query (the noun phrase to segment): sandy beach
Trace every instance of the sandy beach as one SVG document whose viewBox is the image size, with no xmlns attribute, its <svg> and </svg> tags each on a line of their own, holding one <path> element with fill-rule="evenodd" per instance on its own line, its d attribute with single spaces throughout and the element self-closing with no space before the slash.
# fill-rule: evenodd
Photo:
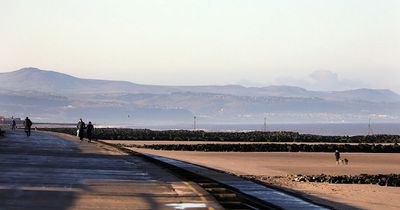
<svg viewBox="0 0 400 210">
<path fill-rule="evenodd" d="M 300 183 L 289 180 L 286 176 L 289 175 L 302 174 L 315 175 L 323 173 L 333 175 L 355 175 L 364 173 L 369 174 L 379 174 L 400 173 L 400 154 L 364 153 L 343 153 L 342 156 L 350 159 L 350 164 L 346 166 L 342 165 L 336 165 L 334 159 L 334 155 L 330 153 L 289 153 L 285 152 L 275 153 L 256 152 L 252 153 L 232 152 L 204 152 L 160 151 L 145 149 L 130 148 L 139 152 L 153 154 L 181 160 L 221 170 L 239 175 L 252 176 L 256 176 L 260 180 L 265 182 L 302 195 L 307 198 L 319 203 L 329 205 L 337 209 L 400 209 L 400 201 L 398 197 L 400 194 L 400 188 L 396 187 L 385 187 L 376 185 L 346 184 L 310 183 Z"/>
</svg>

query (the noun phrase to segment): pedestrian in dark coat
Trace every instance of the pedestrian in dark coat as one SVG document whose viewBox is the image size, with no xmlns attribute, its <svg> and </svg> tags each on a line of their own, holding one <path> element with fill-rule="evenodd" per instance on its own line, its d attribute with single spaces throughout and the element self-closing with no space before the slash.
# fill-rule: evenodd
<svg viewBox="0 0 400 210">
<path fill-rule="evenodd" d="M 12 130 L 15 130 L 16 128 L 16 123 L 15 119 L 12 119 Z"/>
<path fill-rule="evenodd" d="M 25 131 L 28 137 L 31 135 L 31 127 L 33 123 L 32 122 L 27 116 L 24 122 L 25 130 Z"/>
<path fill-rule="evenodd" d="M 85 124 L 82 119 L 80 119 L 77 125 L 78 132 L 78 136 L 80 139 L 82 141 L 84 137 L 84 129 L 86 128 Z"/>
<path fill-rule="evenodd" d="M 335 153 L 336 164 L 338 165 L 339 163 L 340 158 L 340 154 L 338 150 L 336 150 Z"/>
<path fill-rule="evenodd" d="M 94 128 L 93 124 L 89 121 L 89 122 L 86 128 L 87 128 L 86 133 L 87 131 L 86 135 L 87 134 L 88 141 L 91 142 L 94 129 Z"/>
</svg>

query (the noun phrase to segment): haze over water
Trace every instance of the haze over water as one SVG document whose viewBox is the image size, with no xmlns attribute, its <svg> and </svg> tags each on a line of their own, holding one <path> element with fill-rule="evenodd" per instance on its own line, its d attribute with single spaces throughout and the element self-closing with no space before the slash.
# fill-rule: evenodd
<svg viewBox="0 0 400 210">
<path fill-rule="evenodd" d="M 267 124 L 267 131 L 289 131 L 298 132 L 304 134 L 311 134 L 333 136 L 349 136 L 360 135 L 377 134 L 400 135 L 400 123 L 381 123 L 371 124 L 372 133 L 371 131 L 369 134 L 368 123 L 364 124 L 358 123 L 333 123 L 327 124 L 323 123 L 317 124 Z M 197 124 L 197 130 L 230 132 L 239 131 L 263 131 L 265 127 L 261 124 Z M 169 126 L 155 125 L 151 126 L 147 125 L 113 125 L 116 127 L 141 128 L 146 128 L 159 130 L 178 129 L 193 129 L 193 125 L 185 124 L 179 125 L 167 125 Z"/>
</svg>

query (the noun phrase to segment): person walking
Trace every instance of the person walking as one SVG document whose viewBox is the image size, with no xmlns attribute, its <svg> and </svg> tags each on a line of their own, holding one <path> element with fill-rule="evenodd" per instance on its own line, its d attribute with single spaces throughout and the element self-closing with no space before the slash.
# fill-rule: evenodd
<svg viewBox="0 0 400 210">
<path fill-rule="evenodd" d="M 29 137 L 31 134 L 31 127 L 33 123 L 32 122 L 27 116 L 26 119 L 24 121 L 25 131 L 27 136 Z"/>
<path fill-rule="evenodd" d="M 16 123 L 15 119 L 12 119 L 12 124 L 11 124 L 13 132 L 16 128 Z"/>
<path fill-rule="evenodd" d="M 77 129 L 79 139 L 82 141 L 84 137 L 84 129 L 86 128 L 85 124 L 82 119 L 80 119 L 77 125 L 77 127 L 78 131 Z"/>
<path fill-rule="evenodd" d="M 340 152 L 337 150 L 336 149 L 335 154 L 336 164 L 339 165 L 340 156 Z"/>
<path fill-rule="evenodd" d="M 86 128 L 87 128 L 86 132 L 88 140 L 88 142 L 91 142 L 94 129 L 94 127 L 92 123 L 91 122 L 90 120 L 89 122 Z"/>
</svg>

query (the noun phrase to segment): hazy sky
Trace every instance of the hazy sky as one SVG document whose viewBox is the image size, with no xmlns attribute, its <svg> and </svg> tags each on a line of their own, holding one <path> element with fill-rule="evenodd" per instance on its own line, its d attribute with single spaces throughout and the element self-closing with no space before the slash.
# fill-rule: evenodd
<svg viewBox="0 0 400 210">
<path fill-rule="evenodd" d="M 400 92 L 400 1 L 396 0 L 245 0 L 125 0 L 56 0 L 0 0 L 0 73 L 30 66 L 67 73 L 78 77 L 126 80 L 139 83 L 180 85 L 185 84 L 227 84 L 240 83 L 250 85 L 283 84 L 302 85 L 312 89 L 337 89 L 361 87 L 389 88 Z"/>
</svg>

